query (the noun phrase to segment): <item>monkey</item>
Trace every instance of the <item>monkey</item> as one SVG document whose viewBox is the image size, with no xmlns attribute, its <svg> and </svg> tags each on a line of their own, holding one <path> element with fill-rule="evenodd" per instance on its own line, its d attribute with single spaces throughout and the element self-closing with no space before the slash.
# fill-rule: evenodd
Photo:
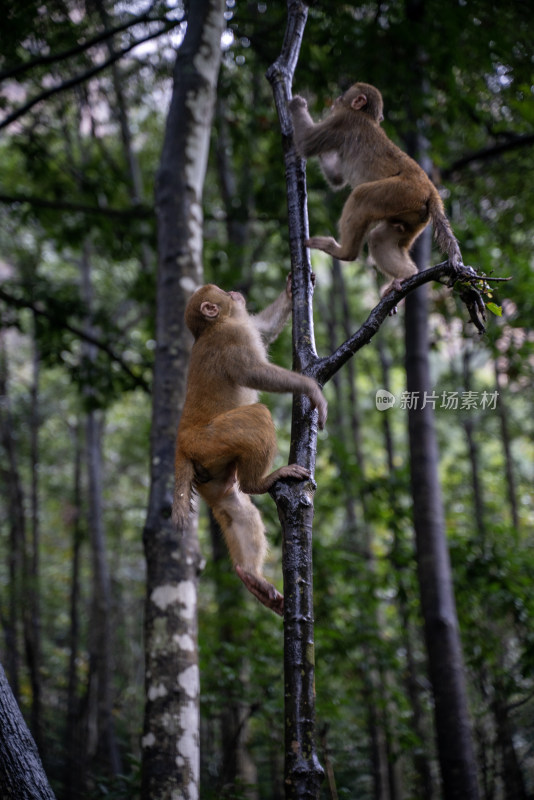
<svg viewBox="0 0 534 800">
<path fill-rule="evenodd" d="M 432 219 L 437 246 L 447 253 L 451 264 L 456 267 L 463 263 L 460 249 L 445 213 L 442 201 L 434 185 L 421 167 L 390 140 L 380 126 L 383 116 L 383 101 L 381 93 L 372 85 L 358 82 L 335 100 L 330 113 L 322 122 L 314 123 L 307 109 L 307 101 L 297 94 L 288 103 L 293 122 L 295 143 L 298 154 L 304 158 L 318 156 L 323 175 L 334 190 L 338 190 L 349 183 L 352 190 L 345 203 L 339 222 L 339 244 L 333 237 L 313 236 L 306 240 L 307 247 L 321 250 L 343 261 L 358 259 L 363 242 L 366 237 L 370 253 L 379 271 L 392 280 L 383 293 L 402 287 L 400 282 L 418 271 L 409 254 L 412 244 Z"/>
<path fill-rule="evenodd" d="M 244 295 L 209 284 L 196 289 L 186 306 L 185 321 L 194 338 L 188 373 L 184 407 L 178 426 L 175 455 L 175 479 L 172 520 L 177 528 L 183 527 L 190 512 L 192 492 L 196 491 L 207 503 L 221 528 L 236 572 L 248 590 L 267 607 L 283 616 L 283 596 L 262 574 L 267 545 L 262 518 L 249 495 L 266 493 L 280 477 L 304 480 L 310 477 L 310 470 L 297 464 L 290 464 L 270 472 L 277 448 L 274 424 L 268 408 L 258 401 L 258 391 L 301 393 L 307 395 L 318 414 L 318 425 L 322 429 L 326 422 L 327 404 L 318 383 L 313 379 L 270 363 L 267 358 L 267 345 L 277 337 L 291 311 L 291 282 L 289 277 L 286 288 L 274 302 L 258 315 L 248 314 Z"/>
</svg>

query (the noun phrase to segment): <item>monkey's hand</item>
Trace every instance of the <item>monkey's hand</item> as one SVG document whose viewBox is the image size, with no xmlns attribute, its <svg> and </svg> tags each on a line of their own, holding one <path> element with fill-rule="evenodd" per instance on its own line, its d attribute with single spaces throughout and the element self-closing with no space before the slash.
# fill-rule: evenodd
<svg viewBox="0 0 534 800">
<path fill-rule="evenodd" d="M 298 108 L 307 108 L 307 101 L 303 97 L 299 95 L 295 95 L 290 101 L 288 105 L 290 111 L 296 110 Z"/>
<path fill-rule="evenodd" d="M 312 391 L 308 395 L 314 408 L 316 408 L 318 412 L 318 426 L 320 430 L 324 429 L 327 417 L 328 404 L 318 384 L 314 380 L 314 386 Z"/>
<path fill-rule="evenodd" d="M 235 568 L 237 574 L 247 588 L 262 604 L 271 609 L 276 613 L 283 617 L 284 605 L 284 596 L 278 592 L 277 589 L 264 578 L 244 570 L 237 564 Z"/>
</svg>

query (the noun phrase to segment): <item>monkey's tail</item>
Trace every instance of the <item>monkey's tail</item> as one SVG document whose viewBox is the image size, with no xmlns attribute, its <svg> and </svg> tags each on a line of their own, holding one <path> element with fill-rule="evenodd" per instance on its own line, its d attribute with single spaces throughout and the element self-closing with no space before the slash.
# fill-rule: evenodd
<svg viewBox="0 0 534 800">
<path fill-rule="evenodd" d="M 452 266 L 456 267 L 463 263 L 462 256 L 458 242 L 453 232 L 444 210 L 443 203 L 436 189 L 434 191 L 428 203 L 429 212 L 432 219 L 435 239 L 437 244 L 441 251 L 447 253 Z"/>
<path fill-rule="evenodd" d="M 172 510 L 172 521 L 175 527 L 179 529 L 184 527 L 188 519 L 191 508 L 191 503 L 192 489 L 194 477 L 194 467 L 192 462 L 178 449 L 175 459 L 175 479 Z"/>
</svg>

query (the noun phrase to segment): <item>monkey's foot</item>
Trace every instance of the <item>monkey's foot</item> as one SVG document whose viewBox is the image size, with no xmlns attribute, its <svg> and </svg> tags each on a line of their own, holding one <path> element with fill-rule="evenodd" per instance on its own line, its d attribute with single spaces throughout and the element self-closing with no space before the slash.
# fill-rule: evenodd
<svg viewBox="0 0 534 800">
<path fill-rule="evenodd" d="M 300 465 L 294 463 L 283 467 L 282 467 L 275 471 L 274 476 L 276 473 L 276 480 L 283 478 L 295 478 L 303 480 L 310 477 L 310 470 Z"/>
<path fill-rule="evenodd" d="M 383 299 L 385 296 L 393 291 L 400 291 L 402 288 L 402 280 L 397 278 L 392 281 L 383 291 L 381 295 Z M 390 316 L 396 315 L 398 310 L 397 306 L 394 306 L 389 313 L 389 317 Z"/>
<path fill-rule="evenodd" d="M 235 568 L 237 574 L 248 590 L 252 594 L 265 606 L 281 616 L 283 616 L 284 606 L 284 599 L 283 595 L 279 593 L 277 589 L 264 578 L 244 570 L 237 564 Z"/>
<path fill-rule="evenodd" d="M 250 485 L 242 481 L 240 487 L 242 491 L 248 494 L 262 494 L 268 492 L 276 481 L 283 478 L 294 478 L 302 480 L 309 478 L 311 474 L 308 469 L 297 464 L 291 464 L 277 469 L 262 479 L 260 483 L 255 485 Z"/>
<path fill-rule="evenodd" d="M 393 291 L 400 291 L 402 288 L 402 280 L 397 278 L 392 281 L 384 290 L 382 294 L 382 298 L 388 294 Z"/>
<path fill-rule="evenodd" d="M 332 237 L 326 237 L 317 236 L 308 238 L 305 243 L 308 248 L 320 250 L 341 261 L 352 261 L 356 260 L 358 256 L 359 248 L 357 248 L 353 251 L 339 243 Z"/>
</svg>

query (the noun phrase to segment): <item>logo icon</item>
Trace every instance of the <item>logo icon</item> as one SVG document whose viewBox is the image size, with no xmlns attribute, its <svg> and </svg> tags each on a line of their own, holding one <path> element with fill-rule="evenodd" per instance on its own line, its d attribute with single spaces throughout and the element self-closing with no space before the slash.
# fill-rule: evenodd
<svg viewBox="0 0 534 800">
<path fill-rule="evenodd" d="M 375 400 L 376 404 L 376 408 L 381 411 L 384 411 L 391 408 L 395 405 L 395 396 L 387 390 L 383 389 L 379 389 L 376 393 Z"/>
</svg>

